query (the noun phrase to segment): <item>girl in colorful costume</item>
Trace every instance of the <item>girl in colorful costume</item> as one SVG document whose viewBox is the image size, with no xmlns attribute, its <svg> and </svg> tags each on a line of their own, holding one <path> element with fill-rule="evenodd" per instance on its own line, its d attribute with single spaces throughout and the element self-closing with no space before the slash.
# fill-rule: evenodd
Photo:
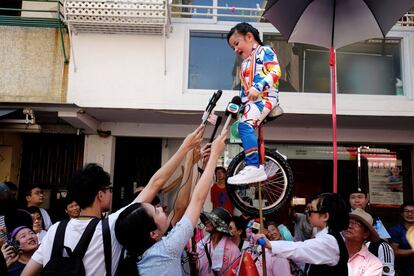
<svg viewBox="0 0 414 276">
<path fill-rule="evenodd" d="M 244 150 L 245 156 L 245 168 L 236 175 L 227 179 L 228 184 L 247 184 L 266 180 L 267 176 L 262 165 L 259 164 L 258 143 L 255 129 L 278 104 L 278 93 L 279 79 L 281 75 L 280 67 L 275 53 L 271 47 L 264 46 L 261 40 L 257 29 L 247 23 L 239 23 L 231 29 L 227 36 L 227 40 L 230 47 L 234 50 L 235 54 L 243 59 L 240 70 L 240 77 L 242 85 L 240 95 L 244 106 L 244 110 L 239 119 L 239 124 L 238 129 Z"/>
</svg>

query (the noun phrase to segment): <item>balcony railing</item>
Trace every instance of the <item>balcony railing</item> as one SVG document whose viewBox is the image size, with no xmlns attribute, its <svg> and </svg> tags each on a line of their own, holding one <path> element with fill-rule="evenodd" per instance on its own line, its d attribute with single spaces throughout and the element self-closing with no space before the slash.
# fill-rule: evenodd
<svg viewBox="0 0 414 276">
<path fill-rule="evenodd" d="M 186 18 L 209 19 L 215 19 L 219 18 L 224 19 L 234 18 L 234 21 L 240 21 L 240 19 L 248 19 L 251 21 L 262 22 L 266 22 L 266 19 L 262 17 L 264 10 L 265 9 L 257 4 L 255 8 L 235 7 L 233 6 L 201 5 L 171 4 L 171 13 L 172 17 L 177 18 Z M 407 26 L 414 27 L 414 10 L 412 10 L 406 14 L 395 24 L 398 26 Z"/>
<path fill-rule="evenodd" d="M 0 25 L 9 26 L 37 27 L 56 28 L 63 28 L 66 26 L 63 22 L 63 3 L 58 0 L 27 0 L 23 1 L 15 0 L 9 0 L 3 1 L 0 5 Z"/>
<path fill-rule="evenodd" d="M 116 33 L 155 34 L 168 34 L 170 30 L 170 15 L 167 0 L 64 0 L 65 20 L 73 32 L 79 32 Z"/>
</svg>

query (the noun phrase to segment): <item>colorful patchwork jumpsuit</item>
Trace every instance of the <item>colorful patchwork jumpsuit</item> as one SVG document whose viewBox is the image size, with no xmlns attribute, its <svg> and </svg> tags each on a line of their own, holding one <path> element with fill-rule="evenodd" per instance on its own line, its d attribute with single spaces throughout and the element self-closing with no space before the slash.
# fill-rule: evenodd
<svg viewBox="0 0 414 276">
<path fill-rule="evenodd" d="M 245 166 L 253 165 L 259 167 L 258 143 L 255 129 L 266 117 L 272 109 L 278 105 L 278 95 L 279 79 L 282 75 L 276 54 L 271 47 L 265 46 L 261 46 L 256 44 L 249 58 L 245 59 L 241 65 L 240 75 L 242 86 L 240 96 L 244 105 L 244 111 L 240 116 L 238 129 L 244 150 L 245 156 Z M 246 93 L 251 86 L 261 93 L 256 101 L 249 101 Z"/>
</svg>

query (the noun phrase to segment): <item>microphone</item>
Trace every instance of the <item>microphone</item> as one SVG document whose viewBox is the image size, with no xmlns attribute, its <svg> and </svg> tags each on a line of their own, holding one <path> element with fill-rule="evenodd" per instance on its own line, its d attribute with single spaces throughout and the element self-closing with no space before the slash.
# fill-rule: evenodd
<svg viewBox="0 0 414 276">
<path fill-rule="evenodd" d="M 214 128 L 212 134 L 210 138 L 209 143 L 212 143 L 214 139 L 219 126 L 220 126 L 222 120 L 222 116 L 218 116 L 216 123 L 214 126 Z"/>
<path fill-rule="evenodd" d="M 255 234 L 259 233 L 260 231 L 260 225 L 259 223 L 254 221 L 250 221 L 247 225 L 247 228 L 251 228 L 252 233 Z M 266 242 L 265 243 L 265 239 L 261 237 L 257 240 L 257 244 L 264 246 Z"/>
<path fill-rule="evenodd" d="M 231 119 L 232 118 L 236 119 L 237 118 L 237 114 L 240 112 L 242 101 L 240 97 L 239 96 L 235 96 L 228 104 L 226 108 L 225 115 L 228 116 L 224 126 L 223 127 L 221 134 L 227 129 L 230 123 Z"/>
<path fill-rule="evenodd" d="M 203 112 L 202 120 L 202 124 L 204 124 L 205 125 L 209 116 L 216 105 L 216 104 L 220 98 L 222 94 L 222 90 L 218 90 L 218 91 L 214 93 L 212 97 L 211 97 L 207 106 L 204 113 Z"/>
</svg>

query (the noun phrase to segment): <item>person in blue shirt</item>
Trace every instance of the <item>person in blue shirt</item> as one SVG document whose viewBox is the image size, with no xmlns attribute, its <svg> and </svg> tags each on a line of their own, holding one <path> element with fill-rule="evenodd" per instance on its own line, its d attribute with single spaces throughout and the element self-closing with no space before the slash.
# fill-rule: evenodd
<svg viewBox="0 0 414 276">
<path fill-rule="evenodd" d="M 402 204 L 400 208 L 400 211 L 403 222 L 394 226 L 389 229 L 389 233 L 391 237 L 391 246 L 393 247 L 396 257 L 396 270 L 399 276 L 408 275 L 414 275 L 414 250 L 410 245 L 407 239 L 406 234 L 409 228 L 414 226 L 414 201 L 410 201 Z"/>
</svg>

